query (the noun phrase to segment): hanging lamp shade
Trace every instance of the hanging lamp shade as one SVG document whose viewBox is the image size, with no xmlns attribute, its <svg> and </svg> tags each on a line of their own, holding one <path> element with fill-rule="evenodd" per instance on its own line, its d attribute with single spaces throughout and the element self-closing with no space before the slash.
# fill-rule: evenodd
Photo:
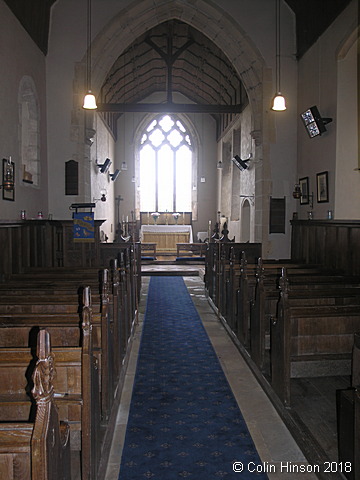
<svg viewBox="0 0 360 480">
<path fill-rule="evenodd" d="M 83 104 L 83 108 L 92 110 L 93 109 L 97 109 L 96 99 L 95 98 L 94 94 L 92 94 L 90 90 L 89 90 L 87 94 L 85 95 Z"/>
<path fill-rule="evenodd" d="M 282 111 L 286 110 L 286 104 L 284 96 L 279 92 L 278 92 L 275 97 L 274 97 L 272 106 L 272 110 L 277 111 Z"/>
</svg>

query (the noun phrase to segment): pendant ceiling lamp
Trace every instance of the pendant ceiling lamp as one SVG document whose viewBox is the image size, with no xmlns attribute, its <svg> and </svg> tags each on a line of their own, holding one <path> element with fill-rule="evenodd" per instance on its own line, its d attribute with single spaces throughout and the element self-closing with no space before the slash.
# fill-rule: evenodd
<svg viewBox="0 0 360 480">
<path fill-rule="evenodd" d="M 87 0 L 87 46 L 86 69 L 86 83 L 87 93 L 84 98 L 83 108 L 93 110 L 97 108 L 96 101 L 94 94 L 92 94 L 91 89 L 91 20 L 92 16 L 91 11 L 91 0 Z"/>
<path fill-rule="evenodd" d="M 281 35 L 280 20 L 280 0 L 275 0 L 276 8 L 276 68 L 276 94 L 273 100 L 272 110 L 277 111 L 282 111 L 286 110 L 286 105 L 284 96 L 281 93 L 281 74 L 280 69 L 281 71 L 280 52 L 280 39 Z"/>
</svg>

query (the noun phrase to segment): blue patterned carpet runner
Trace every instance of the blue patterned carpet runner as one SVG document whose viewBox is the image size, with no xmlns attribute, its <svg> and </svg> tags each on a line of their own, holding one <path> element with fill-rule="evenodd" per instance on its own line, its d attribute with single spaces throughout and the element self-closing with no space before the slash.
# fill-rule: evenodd
<svg viewBox="0 0 360 480">
<path fill-rule="evenodd" d="M 126 435 L 120 470 L 119 480 L 172 480 L 267 479 L 250 434 L 182 277 L 151 277 L 144 324 Z M 240 461 L 244 467 L 241 473 Z"/>
</svg>

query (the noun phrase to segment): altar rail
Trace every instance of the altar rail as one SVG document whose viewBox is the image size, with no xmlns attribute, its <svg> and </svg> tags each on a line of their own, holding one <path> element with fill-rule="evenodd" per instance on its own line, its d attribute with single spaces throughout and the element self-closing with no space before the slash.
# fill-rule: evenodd
<svg viewBox="0 0 360 480">
<path fill-rule="evenodd" d="M 354 220 L 291 220 L 292 227 L 291 258 L 295 261 L 321 265 L 327 269 L 341 271 L 347 274 L 360 275 L 360 221 Z"/>
</svg>

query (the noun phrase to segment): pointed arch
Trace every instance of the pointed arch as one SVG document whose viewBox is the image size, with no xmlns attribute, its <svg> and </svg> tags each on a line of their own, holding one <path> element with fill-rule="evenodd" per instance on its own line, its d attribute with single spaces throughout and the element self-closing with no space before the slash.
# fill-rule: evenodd
<svg viewBox="0 0 360 480">
<path fill-rule="evenodd" d="M 251 232 L 252 232 L 251 223 L 251 204 L 248 199 L 245 199 L 242 204 L 241 211 L 241 219 L 240 238 L 240 242 L 249 242 L 253 241 L 251 237 L 252 237 Z"/>
<path fill-rule="evenodd" d="M 187 23 L 204 34 L 221 49 L 233 65 L 245 86 L 253 112 L 254 122 L 254 131 L 261 131 L 262 113 L 262 84 L 264 61 L 258 50 L 238 24 L 213 3 L 204 0 L 200 0 L 194 4 L 185 4 L 180 0 L 143 0 L 123 10 L 108 23 L 95 39 L 92 44 L 92 86 L 94 91 L 99 91 L 110 69 L 123 50 L 149 29 L 154 27 L 160 23 L 173 19 L 180 20 Z"/>
<path fill-rule="evenodd" d="M 40 186 L 40 113 L 38 97 L 34 81 L 31 76 L 24 76 L 20 82 L 18 94 L 19 120 L 19 143 L 21 163 L 21 177 L 24 182 L 36 186 Z"/>
<path fill-rule="evenodd" d="M 185 2 L 181 0 L 143 0 L 138 2 L 134 2 L 128 7 L 124 9 L 108 23 L 92 42 L 92 69 L 91 74 L 93 90 L 98 92 L 105 80 L 107 74 L 119 55 L 141 35 L 151 28 L 163 22 L 175 19 L 185 22 L 205 35 L 221 49 L 235 68 L 247 92 L 251 110 L 251 135 L 255 145 L 254 160 L 259 159 L 256 171 L 255 192 L 257 221 L 258 226 L 255 230 L 255 241 L 268 242 L 268 233 L 266 229 L 268 214 L 268 199 L 271 182 L 269 168 L 262 168 L 269 165 L 269 149 L 263 149 L 263 138 L 269 138 L 271 125 L 264 121 L 266 110 L 263 99 L 263 90 L 268 88 L 268 83 L 263 81 L 266 68 L 264 60 L 256 47 L 238 23 L 214 3 L 209 0 L 199 0 L 193 3 Z M 76 67 L 74 85 L 74 111 L 72 117 L 72 132 L 74 137 L 80 132 L 84 121 L 80 106 L 82 101 L 83 90 L 81 90 L 85 72 L 86 56 L 85 54 L 82 63 Z M 86 153 L 87 146 L 79 145 Z"/>
</svg>

